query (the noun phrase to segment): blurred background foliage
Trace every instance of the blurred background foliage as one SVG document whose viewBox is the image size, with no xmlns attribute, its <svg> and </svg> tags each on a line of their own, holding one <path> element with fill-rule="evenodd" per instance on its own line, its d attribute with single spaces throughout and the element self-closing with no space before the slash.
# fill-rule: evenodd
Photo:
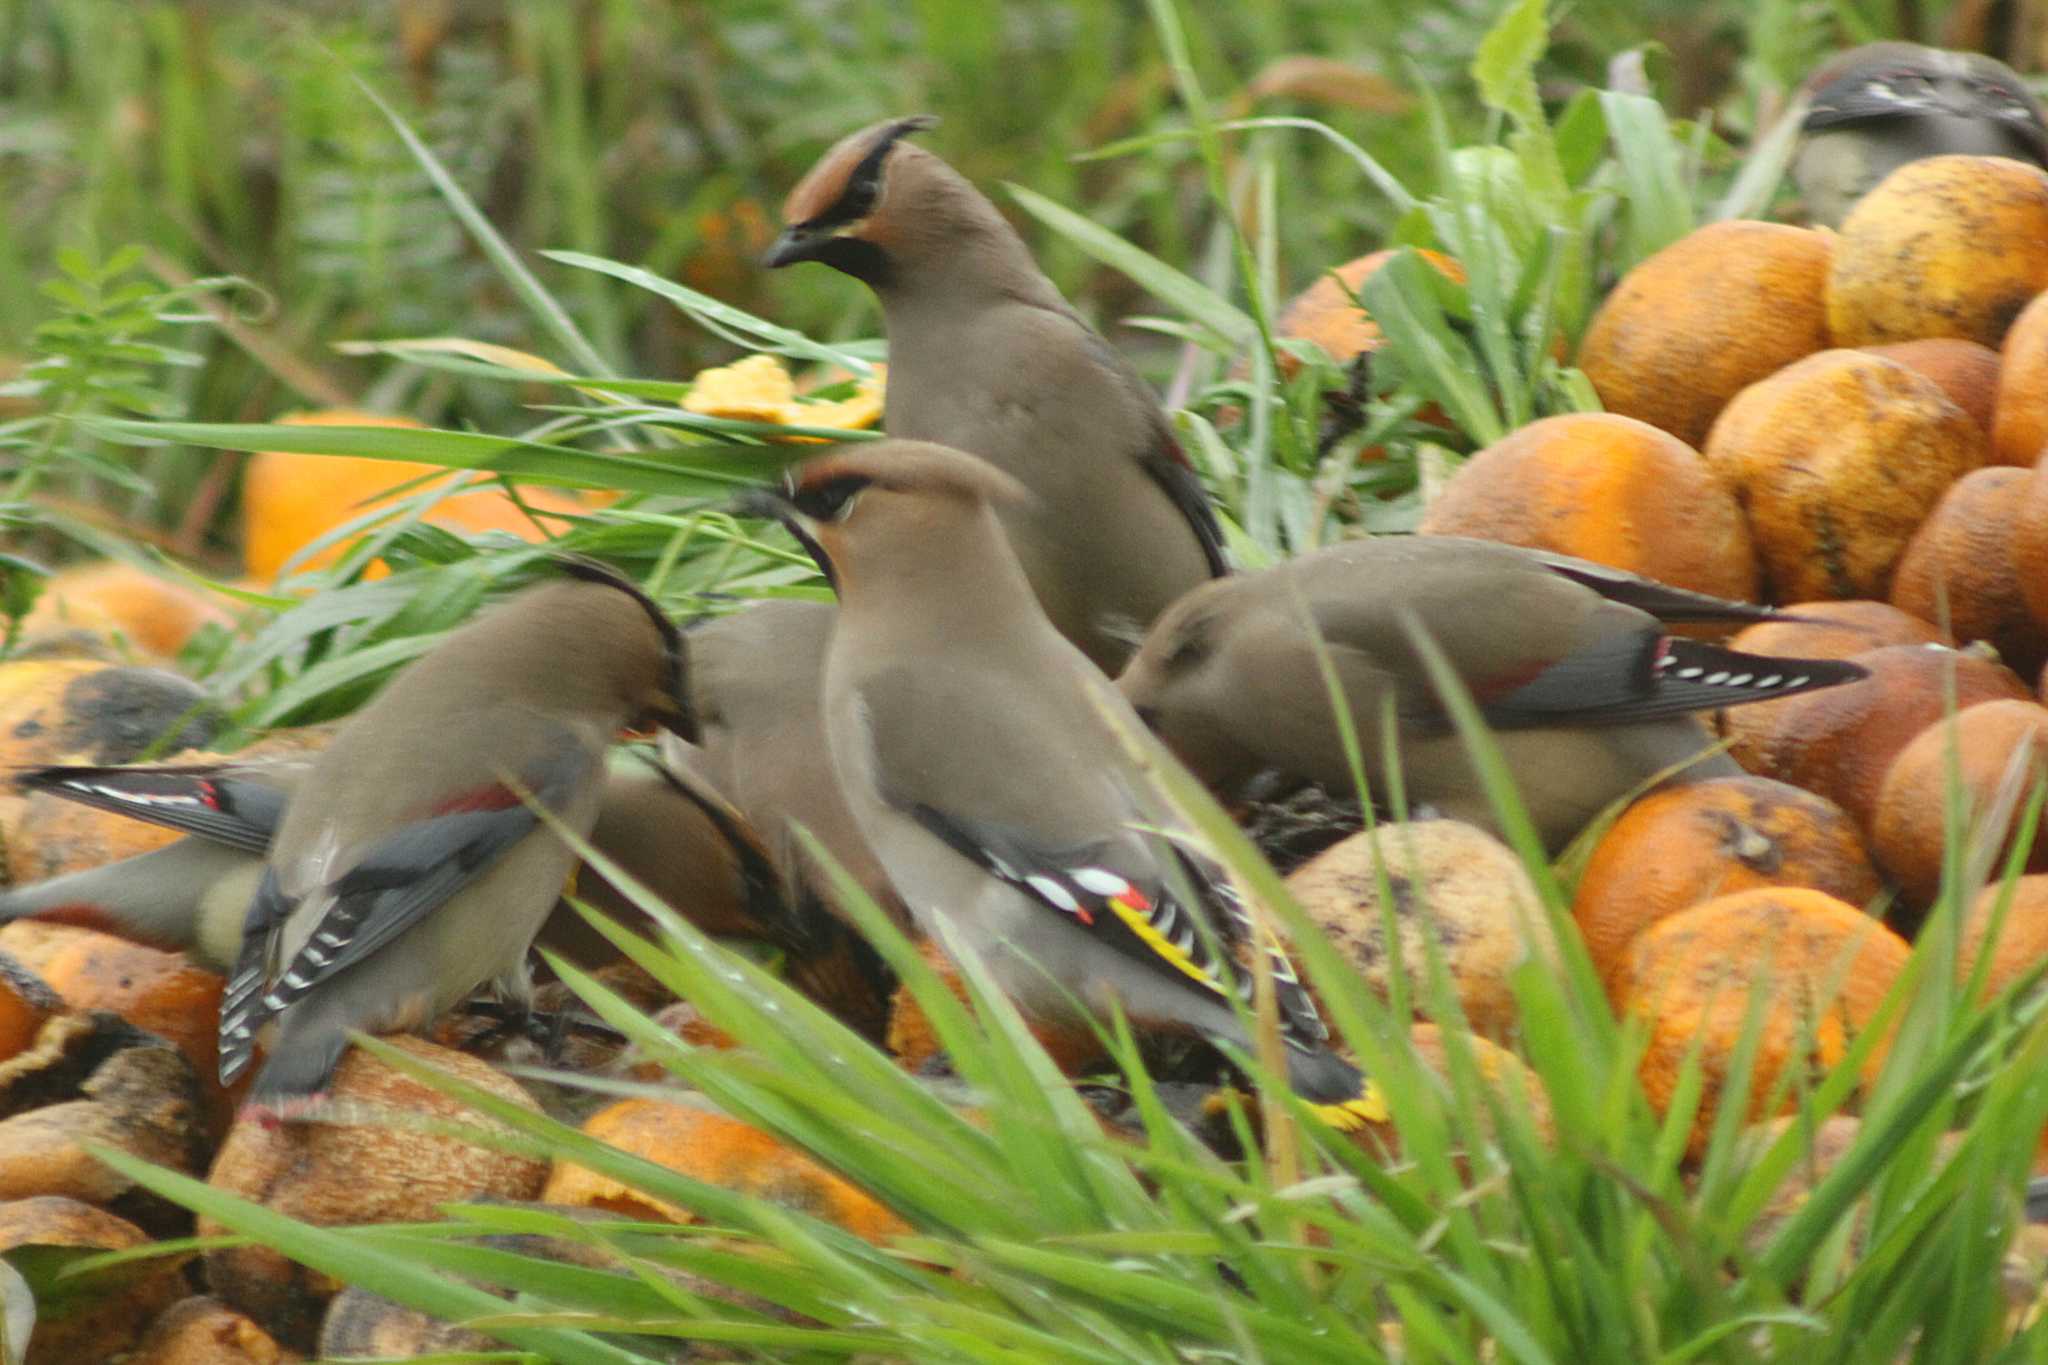
<svg viewBox="0 0 2048 1365">
<path fill-rule="evenodd" d="M 216 299 L 232 326 L 187 330 L 195 359 L 167 379 L 186 415 L 209 421 L 261 421 L 295 408 L 357 403 L 444 425 L 502 431 L 523 395 L 509 386 L 336 353 L 343 339 L 447 334 L 532 346 L 530 319 L 451 217 L 391 126 L 353 84 L 358 77 L 389 97 L 509 241 L 526 252 L 561 247 L 635 263 L 795 328 L 833 338 L 874 331 L 873 308 L 857 284 L 819 270 L 766 273 L 753 267 L 786 190 L 830 139 L 881 116 L 930 109 L 945 118 L 930 144 L 979 183 L 1027 185 L 1192 274 L 1223 261 L 1196 147 L 1184 138 L 1118 158 L 1076 161 L 1075 153 L 1176 126 L 1183 112 L 1145 8 L 1112 0 L 915 0 L 896 6 L 844 0 L 406 0 L 256 4 L 211 0 L 0 0 L 0 377 L 30 351 L 51 304 L 38 290 L 62 245 L 93 255 L 138 243 L 149 274 L 169 288 L 195 277 L 236 276 L 254 288 Z M 1192 0 L 1183 11 L 1193 65 L 1219 116 L 1298 115 L 1328 122 L 1419 192 L 1436 176 L 1419 88 L 1434 91 L 1456 144 L 1486 139 L 1492 124 L 1466 73 L 1477 44 L 1504 6 L 1486 0 L 1305 0 L 1259 5 Z M 2026 68 L 2035 6 L 1879 0 L 1587 0 L 1564 11 L 1541 70 L 1546 96 L 1604 83 L 1616 54 L 1640 49 L 1649 85 L 1674 114 L 1715 109 L 1719 134 L 1741 143 L 1822 50 L 1870 36 L 1911 35 L 2001 49 Z M 1288 291 L 1387 237 L 1397 209 L 1362 183 L 1351 158 L 1323 138 L 1273 139 L 1280 283 Z M 595 274 L 548 268 L 543 277 L 618 373 L 675 378 L 731 357 L 731 349 L 646 293 L 619 290 Z M 156 457 L 125 511 L 148 528 L 180 529 L 179 549 L 221 553 L 227 491 L 206 483 L 214 457 L 188 450 Z M 1017 214 L 1056 281 L 1100 322 L 1143 308 L 1135 284 Z"/>
</svg>

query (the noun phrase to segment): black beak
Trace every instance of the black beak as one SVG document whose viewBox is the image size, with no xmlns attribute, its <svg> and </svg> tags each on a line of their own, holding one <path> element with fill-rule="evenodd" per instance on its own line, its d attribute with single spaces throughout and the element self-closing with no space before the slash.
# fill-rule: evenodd
<svg viewBox="0 0 2048 1365">
<path fill-rule="evenodd" d="M 774 269 L 802 261 L 814 259 L 822 243 L 830 240 L 829 236 L 805 225 L 797 224 L 786 228 L 763 256 L 761 263 L 765 268 Z"/>
<path fill-rule="evenodd" d="M 724 510 L 732 516 L 770 519 L 780 522 L 804 548 L 818 566 L 829 584 L 836 589 L 837 577 L 829 558 L 812 533 L 815 523 L 798 511 L 785 494 L 776 489 L 761 487 L 742 492 L 727 503 Z"/>
</svg>

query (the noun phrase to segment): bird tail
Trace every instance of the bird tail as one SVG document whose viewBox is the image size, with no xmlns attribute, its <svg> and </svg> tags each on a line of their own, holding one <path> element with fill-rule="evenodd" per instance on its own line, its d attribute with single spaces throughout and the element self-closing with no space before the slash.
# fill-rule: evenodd
<svg viewBox="0 0 2048 1365">
<path fill-rule="evenodd" d="M 1312 1113 L 1333 1128 L 1346 1132 L 1390 1120 L 1390 1111 L 1383 1093 L 1362 1071 L 1327 1049 L 1305 1050 L 1291 1049 L 1287 1057 L 1290 1088 L 1309 1104 Z"/>
<path fill-rule="evenodd" d="M 349 1044 L 346 1034 L 336 1029 L 294 1034 L 281 1029 L 273 1040 L 269 1054 L 251 1086 L 245 1106 L 256 1111 L 290 1117 L 323 1097 Z"/>
</svg>

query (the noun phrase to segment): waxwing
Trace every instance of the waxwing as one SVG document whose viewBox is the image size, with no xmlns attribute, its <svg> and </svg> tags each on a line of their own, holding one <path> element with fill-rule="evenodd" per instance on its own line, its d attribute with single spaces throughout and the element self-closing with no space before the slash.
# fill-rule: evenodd
<svg viewBox="0 0 2048 1365">
<path fill-rule="evenodd" d="M 488 981 L 516 999 L 526 995 L 525 955 L 576 863 L 575 853 L 537 814 L 539 804 L 582 837 L 596 820 L 608 749 L 621 728 L 642 719 L 687 728 L 681 636 L 657 607 L 627 581 L 592 564 L 568 562 L 560 579 L 531 587 L 457 631 L 395 678 L 316 755 L 283 814 L 244 922 L 241 947 L 224 992 L 220 1024 L 221 1075 L 227 1083 L 247 1068 L 260 1038 L 269 1054 L 249 1093 L 257 1111 L 284 1115 L 323 1091 L 354 1030 L 392 1031 L 421 1028 Z"/>
<path fill-rule="evenodd" d="M 782 211 L 787 227 L 764 260 L 771 267 L 816 260 L 868 283 L 882 304 L 890 348 L 884 425 L 891 436 L 942 443 L 983 457 L 1034 493 L 1034 500 L 998 510 L 1040 603 L 1056 627 L 1101 667 L 1113 674 L 1147 624 L 1180 593 L 1226 571 L 1220 531 L 1204 491 L 1153 395 L 1125 360 L 1071 309 L 993 204 L 943 160 L 903 139 L 935 121 L 918 117 L 887 121 L 853 134 L 830 149 L 788 196 Z"/>
<path fill-rule="evenodd" d="M 1559 848 L 1605 807 L 1681 763 L 1689 778 L 1737 771 L 1693 713 L 1828 686 L 1863 676 L 1854 664 L 1751 656 L 1665 632 L 1666 624 L 1769 619 L 1771 609 L 1709 597 L 1566 556 L 1453 536 L 1394 536 L 1345 542 L 1255 573 L 1202 586 L 1161 616 L 1117 683 L 1126 698 L 1175 754 L 1227 801 L 1267 774 L 1349 795 L 1356 787 L 1314 638 L 1320 633 L 1339 684 L 1370 786 L 1385 783 L 1385 710 L 1391 702 L 1407 801 L 1494 829 L 1494 811 L 1417 649 L 1414 630 L 1433 639 L 1489 724 L 1546 847 Z"/>
<path fill-rule="evenodd" d="M 824 661 L 837 612 L 829 602 L 766 601 L 695 626 L 687 633 L 692 707 L 700 728 L 701 760 L 670 759 L 678 772 L 696 766 L 755 829 L 788 896 L 788 974 L 792 981 L 859 1030 L 877 1036 L 886 1025 L 886 1003 L 892 983 L 882 961 L 841 915 L 829 881 L 797 839 L 799 825 L 817 839 L 867 896 L 904 928 L 911 928 L 910 914 L 859 829 L 832 773 L 819 707 Z M 664 747 L 675 751 L 680 743 L 667 736 Z"/>
<path fill-rule="evenodd" d="M 0 892 L 0 922 L 32 917 L 83 925 L 158 947 L 182 951 L 206 968 L 226 973 L 239 954 L 243 918 L 288 799 L 310 767 L 310 757 L 258 761 L 28 769 L 16 778 L 18 786 L 185 832 L 189 836 L 159 850 Z M 714 935 L 776 939 L 785 916 L 779 879 L 742 817 L 701 784 L 671 770 L 643 746 L 622 746 L 610 758 L 590 845 L 703 930 Z M 611 961 L 618 951 L 565 902 L 550 915 L 535 942 L 591 967 Z M 576 877 L 575 897 L 632 927 L 644 919 L 626 893 L 586 868 Z M 669 736 L 686 762 L 693 746 Z"/>
<path fill-rule="evenodd" d="M 2048 165 L 2048 125 L 2041 105 L 2014 69 L 1990 56 L 1887 41 L 1863 45 L 1833 58 L 1818 67 L 1801 88 L 1806 107 L 1793 174 L 1813 223 L 1838 227 L 1854 202 L 1897 168 L 1916 159 L 1946 154 L 1993 155 Z"/>
<path fill-rule="evenodd" d="M 815 459 L 793 471 L 786 492 L 750 494 L 740 508 L 781 518 L 838 585 L 840 609 L 827 652 L 823 697 L 824 728 L 845 799 L 874 853 L 921 924 L 944 945 L 979 952 L 1025 1012 L 1055 1020 L 1119 1005 L 1140 1026 L 1189 1032 L 1249 1050 L 1232 993 L 1251 989 L 1211 945 L 1252 942 L 1253 920 L 1211 865 L 1176 841 L 1145 831 L 1173 828 L 1174 817 L 1151 769 L 1133 757 L 1130 743 L 1152 764 L 1171 764 L 1110 683 L 1045 617 L 993 510 L 1031 497 L 1015 478 L 959 452 L 921 442 L 889 441 Z M 1282 955 L 1268 943 L 1292 1086 L 1330 1122 L 1346 1128 L 1386 1115 L 1382 1096 L 1327 1046 L 1327 1029 Z"/>
</svg>

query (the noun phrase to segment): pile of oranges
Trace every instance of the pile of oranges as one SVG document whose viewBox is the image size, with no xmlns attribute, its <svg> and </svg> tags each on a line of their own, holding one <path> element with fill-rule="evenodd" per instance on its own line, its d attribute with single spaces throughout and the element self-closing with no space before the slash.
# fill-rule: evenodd
<svg viewBox="0 0 2048 1365">
<path fill-rule="evenodd" d="M 1697 1051 L 1707 1091 L 1693 1119 L 1693 1150 L 1707 1142 L 1729 1062 L 1746 1027 L 1758 1033 L 1745 1113 L 1759 1119 L 1783 1105 L 1802 1072 L 1833 1065 L 1880 1008 L 1927 913 L 1948 889 L 1966 905 L 1961 974 L 1997 992 L 2048 958 L 2048 840 L 2014 850 L 2010 831 L 2048 764 L 2048 251 L 2048 172 L 1999 157 L 1939 156 L 1904 165 L 1857 204 L 1838 232 L 1759 221 L 1713 222 L 1641 262 L 1602 302 L 1573 357 L 1607 410 L 1538 419 L 1471 456 L 1428 502 L 1420 531 L 1481 537 L 1584 557 L 1686 588 L 1786 608 L 1789 618 L 1740 631 L 1729 643 L 1756 653 L 1859 661 L 1871 673 L 1866 682 L 1724 712 L 1716 726 L 1746 775 L 1670 786 L 1636 801 L 1592 840 L 1575 887 L 1574 918 L 1617 1010 L 1641 1020 L 1650 1037 L 1641 1077 L 1659 1111 L 1674 1098 L 1681 1066 Z M 1385 343 L 1354 297 L 1390 251 L 1353 260 L 1294 301 L 1278 328 L 1344 361 Z M 2000 873 L 2011 860 L 2024 873 L 2000 916 Z M 1962 786 L 1965 826 L 1951 827 L 1949 782 Z M 1460 279 L 1457 262 L 1430 257 L 1436 269 Z"/>
<path fill-rule="evenodd" d="M 1857 660 L 1871 672 L 1861 683 L 1725 712 L 1717 724 L 1747 776 L 1673 786 L 1636 802 L 1598 838 L 1576 887 L 1575 918 L 1618 1010 L 1642 1020 L 1651 1038 L 1641 1073 L 1654 1104 L 1669 1102 L 1684 1058 L 1697 1046 L 1708 1091 L 1693 1128 L 1695 1149 L 1706 1140 L 1725 1067 L 1746 1024 L 1761 1031 L 1747 1114 L 1761 1118 L 1786 1097 L 1797 1066 L 1832 1065 L 1875 1014 L 1907 956 L 1906 943 L 1947 887 L 1971 905 L 1962 972 L 1988 951 L 1990 988 L 1997 990 L 2048 956 L 2048 842 L 2015 851 L 2008 832 L 2048 765 L 2048 710 L 2040 693 L 2048 630 L 2048 172 L 2007 159 L 1944 155 L 1903 166 L 1854 208 L 1839 232 L 1739 220 L 1704 226 L 1636 266 L 1597 310 L 1575 359 L 1609 411 L 1542 419 L 1473 456 L 1426 510 L 1423 531 L 1481 536 L 1583 556 L 1694 589 L 1786 607 L 1796 618 L 1750 627 L 1730 643 L 1760 653 Z M 1996 943 L 1984 943 L 2008 857 L 2025 871 Z M 1949 826 L 1949 781 L 1963 788 L 1966 828 Z"/>
</svg>

